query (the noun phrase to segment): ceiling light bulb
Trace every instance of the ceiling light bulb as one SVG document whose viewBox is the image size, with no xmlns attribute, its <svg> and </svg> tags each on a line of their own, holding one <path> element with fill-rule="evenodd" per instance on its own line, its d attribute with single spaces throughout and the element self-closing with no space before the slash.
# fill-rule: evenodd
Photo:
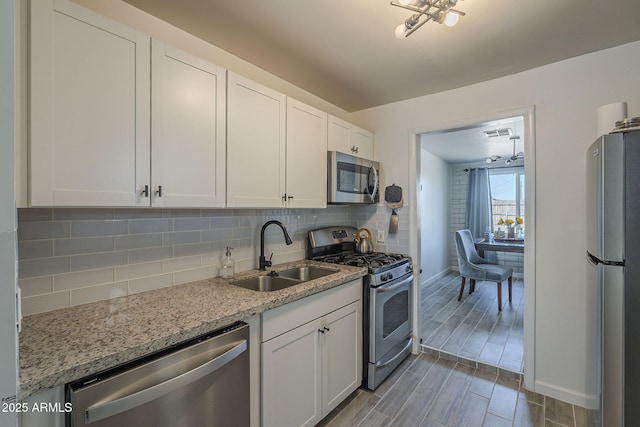
<svg viewBox="0 0 640 427">
<path fill-rule="evenodd" d="M 448 12 L 444 21 L 445 25 L 451 27 L 457 24 L 458 20 L 459 20 L 459 16 L 457 13 L 453 12 Z"/>
<path fill-rule="evenodd" d="M 488 158 L 484 161 L 489 164 L 493 162 L 492 158 Z"/>
<path fill-rule="evenodd" d="M 403 22 L 402 24 L 398 25 L 395 30 L 395 34 L 396 38 L 400 39 L 404 39 L 406 36 L 407 27 L 406 26 Z"/>
</svg>

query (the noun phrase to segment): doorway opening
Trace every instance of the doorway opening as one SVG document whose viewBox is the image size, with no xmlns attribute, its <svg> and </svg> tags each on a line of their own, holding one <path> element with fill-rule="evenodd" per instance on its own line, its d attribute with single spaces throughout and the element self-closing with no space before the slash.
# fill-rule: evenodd
<svg viewBox="0 0 640 427">
<path fill-rule="evenodd" d="M 525 320 L 533 319 L 534 259 L 534 171 L 533 110 L 527 109 L 500 117 L 452 126 L 439 130 L 416 131 L 416 177 L 418 206 L 416 219 L 418 227 L 417 250 L 420 263 L 418 329 L 423 351 L 439 353 L 520 373 L 526 372 L 525 381 L 533 379 L 533 323 Z M 513 269 L 513 294 L 511 303 L 506 297 L 502 301 L 502 311 L 498 310 L 496 282 L 478 281 L 472 295 L 467 284 L 462 299 L 458 301 L 461 286 L 455 242 L 455 231 L 469 227 L 467 219 L 474 207 L 468 207 L 467 195 L 474 190 L 469 188 L 469 174 L 474 169 L 487 169 L 491 196 L 489 224 L 484 230 L 474 230 L 476 240 L 494 238 L 511 244 L 522 243 L 522 250 L 485 254 L 490 261 Z M 502 285 L 507 296 L 507 281 Z"/>
</svg>

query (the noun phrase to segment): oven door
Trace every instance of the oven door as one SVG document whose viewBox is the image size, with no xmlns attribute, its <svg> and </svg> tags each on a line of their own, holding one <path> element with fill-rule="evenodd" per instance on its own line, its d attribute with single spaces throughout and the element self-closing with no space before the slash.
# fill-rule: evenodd
<svg viewBox="0 0 640 427">
<path fill-rule="evenodd" d="M 413 275 L 409 274 L 382 286 L 370 289 L 370 344 L 370 361 L 375 362 L 381 360 L 388 352 L 397 347 L 399 343 L 405 342 L 412 332 L 411 311 L 411 286 L 413 279 Z"/>
<path fill-rule="evenodd" d="M 377 162 L 335 151 L 330 151 L 328 154 L 328 203 L 333 204 L 368 204 L 377 203 L 379 199 L 378 193 L 379 183 L 378 173 L 379 169 L 379 163 Z"/>
</svg>

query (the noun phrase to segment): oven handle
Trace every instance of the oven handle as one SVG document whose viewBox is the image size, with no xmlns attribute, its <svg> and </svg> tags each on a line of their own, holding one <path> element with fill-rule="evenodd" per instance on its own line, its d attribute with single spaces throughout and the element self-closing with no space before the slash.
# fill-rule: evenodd
<svg viewBox="0 0 640 427">
<path fill-rule="evenodd" d="M 413 337 L 409 337 L 407 344 L 403 347 L 403 349 L 390 359 L 386 361 L 379 361 L 375 364 L 376 368 L 382 368 L 392 363 L 397 359 L 402 356 L 405 351 L 412 345 L 413 341 Z"/>
<path fill-rule="evenodd" d="M 410 276 L 402 280 L 398 283 L 394 285 L 377 287 L 378 288 L 373 288 L 375 289 L 377 293 L 383 293 L 389 291 L 395 290 L 400 287 L 404 285 L 407 281 L 409 282 L 413 280 L 413 275 L 410 275 Z"/>
</svg>

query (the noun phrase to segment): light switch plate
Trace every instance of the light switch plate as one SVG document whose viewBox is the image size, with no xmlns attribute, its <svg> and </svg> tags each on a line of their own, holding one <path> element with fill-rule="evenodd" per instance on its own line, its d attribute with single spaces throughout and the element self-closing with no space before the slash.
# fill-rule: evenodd
<svg viewBox="0 0 640 427">
<path fill-rule="evenodd" d="M 377 241 L 380 242 L 384 242 L 385 237 L 385 233 L 383 229 L 378 229 L 377 232 Z"/>
</svg>

